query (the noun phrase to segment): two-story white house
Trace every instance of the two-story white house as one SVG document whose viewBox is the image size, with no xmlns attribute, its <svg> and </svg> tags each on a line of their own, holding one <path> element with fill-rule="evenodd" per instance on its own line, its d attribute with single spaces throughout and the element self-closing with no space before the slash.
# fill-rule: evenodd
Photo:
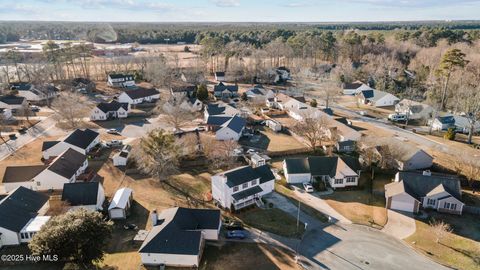
<svg viewBox="0 0 480 270">
<path fill-rule="evenodd" d="M 116 101 L 112 101 L 108 103 L 104 102 L 99 103 L 91 112 L 90 115 L 90 120 L 95 121 L 99 121 L 112 119 L 123 118 L 127 118 L 129 110 L 129 103 L 120 103 Z"/>
<path fill-rule="evenodd" d="M 64 152 L 68 149 L 71 148 L 75 150 L 84 155 L 85 155 L 94 147 L 100 143 L 100 135 L 99 133 L 89 129 L 81 130 L 82 129 L 77 129 L 70 134 L 61 141 L 45 141 L 42 146 L 42 155 L 44 159 L 49 159 L 58 155 Z"/>
<path fill-rule="evenodd" d="M 121 103 L 128 103 L 129 105 L 133 105 L 140 104 L 146 102 L 154 102 L 160 99 L 160 92 L 157 90 L 153 88 L 139 88 L 125 91 L 121 94 L 119 95 L 118 100 Z"/>
<path fill-rule="evenodd" d="M 109 74 L 107 78 L 107 84 L 112 87 L 124 87 L 122 88 L 129 87 L 134 87 L 135 85 L 134 75 L 130 74 L 122 74 L 118 73 L 120 74 Z"/>
<path fill-rule="evenodd" d="M 283 163 L 283 170 L 288 184 L 298 184 L 307 182 L 322 181 L 334 188 L 341 188 L 351 186 L 357 186 L 360 173 L 359 169 L 356 171 L 347 165 L 347 163 L 340 157 L 313 156 L 306 158 L 293 158 L 285 159 Z"/>
<path fill-rule="evenodd" d="M 5 197 L 0 199 L 0 249 L 4 246 L 18 245 L 29 242 L 32 238 L 51 217 L 45 215 L 49 208 L 48 195 L 34 191 L 24 187 L 19 187 L 12 191 Z"/>
<path fill-rule="evenodd" d="M 274 188 L 274 184 L 275 178 L 268 165 L 263 165 L 255 168 L 248 166 L 241 167 L 212 176 L 211 180 L 212 186 L 212 195 L 214 200 L 223 208 L 233 210 L 238 210 L 256 203 L 261 203 L 261 197 L 272 192 Z"/>
</svg>

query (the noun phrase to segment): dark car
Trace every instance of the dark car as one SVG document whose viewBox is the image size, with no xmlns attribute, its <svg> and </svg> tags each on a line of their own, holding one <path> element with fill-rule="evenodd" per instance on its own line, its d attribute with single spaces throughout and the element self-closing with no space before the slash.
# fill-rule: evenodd
<svg viewBox="0 0 480 270">
<path fill-rule="evenodd" d="M 235 221 L 233 221 L 225 225 L 225 228 L 230 231 L 237 230 L 243 230 L 243 224 L 241 222 Z"/>
<path fill-rule="evenodd" d="M 246 238 L 247 236 L 245 231 L 241 230 L 234 230 L 232 231 L 227 231 L 225 236 L 226 236 L 227 239 L 238 239 L 242 240 Z"/>
<path fill-rule="evenodd" d="M 22 134 L 26 133 L 27 129 L 25 126 L 21 126 L 19 130 L 18 128 L 18 132 L 21 134 Z"/>
<path fill-rule="evenodd" d="M 134 224 L 125 224 L 124 227 L 125 230 L 137 230 L 138 228 L 138 226 Z"/>
<path fill-rule="evenodd" d="M 9 138 L 12 140 L 15 140 L 17 138 L 16 134 L 9 134 Z"/>
</svg>

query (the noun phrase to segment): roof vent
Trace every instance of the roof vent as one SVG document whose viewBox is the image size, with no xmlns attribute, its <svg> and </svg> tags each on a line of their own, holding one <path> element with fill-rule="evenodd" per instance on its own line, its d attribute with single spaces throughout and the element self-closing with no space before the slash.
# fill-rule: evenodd
<svg viewBox="0 0 480 270">
<path fill-rule="evenodd" d="M 431 176 L 432 174 L 430 170 L 424 170 L 423 172 L 423 176 Z"/>
</svg>

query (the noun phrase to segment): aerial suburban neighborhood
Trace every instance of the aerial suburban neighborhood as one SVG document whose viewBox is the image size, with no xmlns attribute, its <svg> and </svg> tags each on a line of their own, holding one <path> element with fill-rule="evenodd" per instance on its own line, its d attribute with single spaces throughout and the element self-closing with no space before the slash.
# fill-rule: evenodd
<svg viewBox="0 0 480 270">
<path fill-rule="evenodd" d="M 255 3 L 248 1 L 197 1 L 30 1 L 24 5 L 9 2 L 0 8 L 0 227 L 0 269 L 12 270 L 77 269 L 127 270 L 140 269 L 299 269 L 415 269 L 480 269 L 480 23 L 478 1 L 402 2 L 394 5 L 389 1 L 343 1 L 353 6 L 344 9 L 322 1 Z"/>
</svg>

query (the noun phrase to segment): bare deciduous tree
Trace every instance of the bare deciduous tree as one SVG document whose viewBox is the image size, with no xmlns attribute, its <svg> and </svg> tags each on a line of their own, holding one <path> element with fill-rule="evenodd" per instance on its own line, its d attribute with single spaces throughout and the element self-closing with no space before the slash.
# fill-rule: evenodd
<svg viewBox="0 0 480 270">
<path fill-rule="evenodd" d="M 228 141 L 217 141 L 214 137 L 210 136 L 201 136 L 201 143 L 203 152 L 209 161 L 211 165 L 214 169 L 222 167 L 225 168 L 229 168 L 233 166 L 236 162 L 236 157 L 233 151 L 239 147 L 238 143 L 232 140 Z"/>
<path fill-rule="evenodd" d="M 292 129 L 294 132 L 305 139 L 309 147 L 315 152 L 318 146 L 322 146 L 321 145 L 323 141 L 327 140 L 329 127 L 328 125 L 329 121 L 326 117 L 315 118 L 307 117 L 302 121 L 296 124 Z"/>
<path fill-rule="evenodd" d="M 81 122 L 83 118 L 88 116 L 90 111 L 93 107 L 86 97 L 72 92 L 64 92 L 53 101 L 52 106 L 57 113 L 55 115 L 59 122 L 65 123 L 68 128 L 77 128 Z"/>
<path fill-rule="evenodd" d="M 164 114 L 164 120 L 169 126 L 173 127 L 176 132 L 180 130 L 187 125 L 193 120 L 195 119 L 196 114 L 184 108 L 179 104 L 183 101 L 179 101 L 174 103 L 170 102 L 164 102 L 163 104 L 159 104 L 156 109 L 159 112 Z"/>
<path fill-rule="evenodd" d="M 435 234 L 436 238 L 436 243 L 441 243 L 439 242 L 447 236 L 447 235 L 453 231 L 450 225 L 441 220 L 440 221 L 436 220 L 434 220 L 430 222 L 430 226 L 433 233 Z"/>
</svg>

